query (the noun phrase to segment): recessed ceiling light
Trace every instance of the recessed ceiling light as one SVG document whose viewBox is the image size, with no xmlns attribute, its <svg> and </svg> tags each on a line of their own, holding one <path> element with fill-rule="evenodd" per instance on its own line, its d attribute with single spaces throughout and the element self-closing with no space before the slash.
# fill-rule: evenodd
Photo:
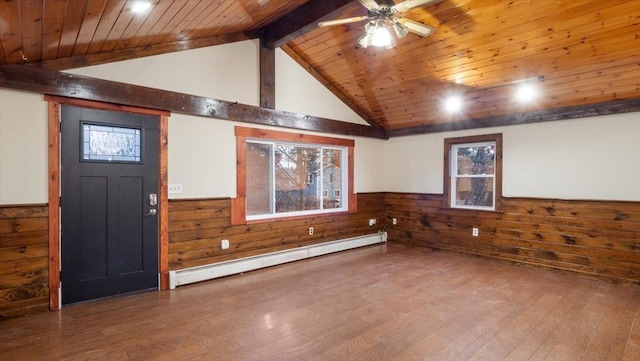
<svg viewBox="0 0 640 361">
<path fill-rule="evenodd" d="M 514 96 L 517 101 L 521 103 L 528 103 L 533 101 L 537 98 L 539 93 L 537 87 L 533 83 L 529 82 L 524 82 L 518 86 L 515 92 Z"/>
<path fill-rule="evenodd" d="M 443 105 L 445 110 L 450 113 L 456 113 L 460 111 L 462 109 L 463 103 L 462 97 L 459 95 L 450 95 L 450 96 L 446 98 Z"/>
<path fill-rule="evenodd" d="M 148 1 L 133 1 L 132 4 L 131 11 L 135 13 L 143 13 L 150 9 L 152 4 Z"/>
</svg>

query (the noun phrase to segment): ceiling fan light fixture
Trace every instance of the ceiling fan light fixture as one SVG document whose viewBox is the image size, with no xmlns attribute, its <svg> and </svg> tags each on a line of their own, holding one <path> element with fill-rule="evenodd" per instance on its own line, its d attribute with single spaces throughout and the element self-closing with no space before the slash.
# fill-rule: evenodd
<svg viewBox="0 0 640 361">
<path fill-rule="evenodd" d="M 393 25 L 393 28 L 398 38 L 401 39 L 405 37 L 408 34 L 409 30 L 407 27 L 400 23 L 396 21 L 395 21 Z"/>
<path fill-rule="evenodd" d="M 358 43 L 362 48 L 366 48 L 372 45 L 372 35 L 367 33 L 364 34 L 358 39 Z"/>
<path fill-rule="evenodd" d="M 372 45 L 373 39 L 373 35 L 376 26 L 374 21 L 371 21 L 364 25 L 365 33 L 358 39 L 358 43 L 361 47 L 366 48 Z"/>
<path fill-rule="evenodd" d="M 416 7 L 431 4 L 437 4 L 443 0 L 403 0 L 399 2 L 392 0 L 358 0 L 359 3 L 367 9 L 367 15 L 323 21 L 319 22 L 317 26 L 324 27 L 354 23 L 362 21 L 368 21 L 365 25 L 365 33 L 358 39 L 358 43 L 361 47 L 366 48 L 370 46 L 383 47 L 389 49 L 395 47 L 397 43 L 396 39 L 401 39 L 411 32 L 423 37 L 430 36 L 435 30 L 434 28 L 422 23 L 402 17 L 400 14 Z M 394 31 L 396 36 L 391 36 Z"/>
<path fill-rule="evenodd" d="M 379 47 L 383 47 L 389 49 L 394 47 L 397 43 L 395 39 L 392 35 L 388 25 L 382 20 L 378 19 L 370 22 L 365 25 L 365 34 L 359 38 L 358 42 L 361 47 L 365 48 L 372 46 Z"/>
<path fill-rule="evenodd" d="M 377 26 L 372 36 L 372 45 L 377 47 L 392 48 L 396 45 L 396 41 L 387 27 L 383 25 L 384 26 Z"/>
</svg>

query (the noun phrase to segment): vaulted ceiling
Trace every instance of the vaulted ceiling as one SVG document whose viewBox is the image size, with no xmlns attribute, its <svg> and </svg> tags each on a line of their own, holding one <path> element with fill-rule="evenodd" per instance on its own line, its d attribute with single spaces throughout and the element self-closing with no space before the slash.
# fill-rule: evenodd
<svg viewBox="0 0 640 361">
<path fill-rule="evenodd" d="M 257 38 L 261 38 L 265 48 L 280 47 L 372 125 L 382 127 L 393 135 L 417 129 L 446 129 L 449 125 L 462 122 L 473 128 L 474 122 L 487 125 L 487 120 L 570 107 L 598 107 L 609 102 L 640 100 L 640 0 L 547 0 L 543 1 L 447 0 L 409 10 L 404 17 L 435 27 L 435 34 L 424 38 L 410 32 L 392 49 L 359 47 L 357 40 L 364 32 L 364 22 L 323 28 L 317 27 L 317 21 L 368 14 L 358 1 L 335 0 L 153 0 L 149 12 L 137 14 L 132 11 L 132 0 L 3 0 L 0 4 L 0 64 L 28 64 L 59 70 Z M 516 85 L 532 78 L 542 93 L 537 101 L 524 105 L 512 100 Z M 456 93 L 462 96 L 465 108 L 457 114 L 445 113 L 442 104 L 446 96 Z"/>
</svg>

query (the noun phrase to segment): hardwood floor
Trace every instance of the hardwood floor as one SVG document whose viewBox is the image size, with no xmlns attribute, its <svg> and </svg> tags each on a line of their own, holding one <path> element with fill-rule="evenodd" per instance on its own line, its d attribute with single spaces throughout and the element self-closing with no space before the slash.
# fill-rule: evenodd
<svg viewBox="0 0 640 361">
<path fill-rule="evenodd" d="M 516 267 L 506 263 L 448 252 L 433 252 L 429 249 L 390 244 L 353 250 L 162 292 L 156 292 L 97 301 L 64 308 L 59 312 L 44 313 L 0 322 L 0 360 L 122 360 L 127 359 L 152 360 L 493 360 L 640 360 L 640 287 L 614 284 L 538 269 Z"/>
</svg>

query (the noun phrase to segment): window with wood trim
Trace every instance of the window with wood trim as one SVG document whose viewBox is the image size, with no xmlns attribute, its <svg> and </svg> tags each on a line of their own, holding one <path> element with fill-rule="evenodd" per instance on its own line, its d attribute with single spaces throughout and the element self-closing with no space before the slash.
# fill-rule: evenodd
<svg viewBox="0 0 640 361">
<path fill-rule="evenodd" d="M 485 135 L 445 139 L 444 159 L 444 187 L 446 207 L 455 208 L 462 208 L 479 210 L 500 211 L 502 207 L 502 133 Z"/>
<path fill-rule="evenodd" d="M 241 127 L 236 127 L 237 153 L 237 187 L 238 197 L 232 201 L 232 224 L 239 224 L 276 218 L 314 216 L 320 214 L 333 214 L 341 212 L 355 212 L 355 196 L 353 192 L 353 157 L 354 141 L 352 140 Z M 349 194 L 341 193 L 339 189 L 349 189 Z"/>
</svg>

